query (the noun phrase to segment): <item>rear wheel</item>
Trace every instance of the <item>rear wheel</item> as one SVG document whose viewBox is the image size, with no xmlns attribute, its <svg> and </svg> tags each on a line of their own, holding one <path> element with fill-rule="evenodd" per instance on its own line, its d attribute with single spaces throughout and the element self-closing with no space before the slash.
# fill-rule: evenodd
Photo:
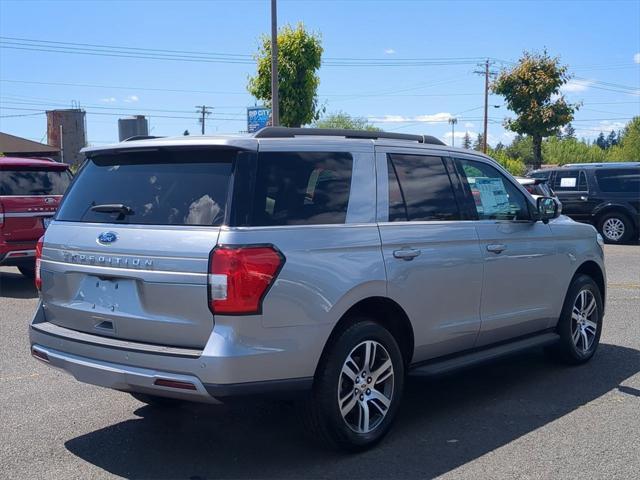
<svg viewBox="0 0 640 480">
<path fill-rule="evenodd" d="M 375 322 L 363 318 L 340 334 L 333 342 L 318 369 L 311 398 L 306 405 L 306 418 L 312 432 L 330 446 L 352 451 L 365 449 L 380 441 L 389 430 L 396 415 L 404 384 L 404 365 L 398 344 L 390 332 Z"/>
<path fill-rule="evenodd" d="M 601 292 L 593 279 L 586 275 L 579 275 L 572 281 L 567 294 L 557 329 L 561 338 L 559 343 L 556 347 L 556 351 L 565 362 L 572 364 L 579 364 L 587 362 L 595 353 L 598 346 L 602 330 L 603 316 L 603 308 Z"/>
<path fill-rule="evenodd" d="M 606 242 L 611 243 L 624 243 L 630 240 L 633 234 L 633 225 L 630 219 L 625 214 L 618 212 L 612 212 L 606 214 L 601 217 L 598 223 L 598 229 Z"/>
<path fill-rule="evenodd" d="M 35 276 L 35 265 L 31 266 L 19 266 L 18 269 L 22 275 L 28 278 L 33 279 Z"/>
<path fill-rule="evenodd" d="M 175 407 L 180 405 L 185 402 L 182 400 L 171 398 L 152 395 L 134 392 L 129 392 L 135 399 L 139 401 L 155 407 L 166 408 Z"/>
</svg>

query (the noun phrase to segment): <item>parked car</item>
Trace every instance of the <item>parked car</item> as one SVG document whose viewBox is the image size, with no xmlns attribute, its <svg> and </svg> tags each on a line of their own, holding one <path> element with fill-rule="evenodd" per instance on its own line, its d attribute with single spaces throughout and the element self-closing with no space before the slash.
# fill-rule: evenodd
<svg viewBox="0 0 640 480">
<path fill-rule="evenodd" d="M 570 164 L 562 167 L 531 172 L 528 176 L 539 178 L 544 177 L 548 179 L 548 183 L 555 192 L 562 203 L 562 213 L 577 221 L 593 224 L 608 243 L 625 243 L 640 236 L 640 162 L 620 162 L 618 163 L 600 163 Z"/>
<path fill-rule="evenodd" d="M 547 196 L 551 197 L 555 197 L 555 193 L 549 188 L 547 179 L 539 178 L 515 177 L 518 182 L 532 195 L 534 199 L 541 197 Z"/>
<path fill-rule="evenodd" d="M 0 265 L 17 267 L 23 275 L 33 277 L 35 269 L 35 250 L 37 240 L 42 236 L 71 180 L 71 175 L 68 165 L 43 159 L 0 157 Z"/>
<path fill-rule="evenodd" d="M 81 381 L 123 391 L 151 405 L 174 401 L 231 402 L 241 396 L 303 394 L 309 428 L 317 437 L 346 450 L 369 448 L 387 433 L 398 410 L 407 373 L 438 374 L 531 347 L 548 346 L 563 360 L 576 364 L 589 361 L 598 347 L 605 306 L 605 271 L 602 245 L 594 228 L 559 216 L 555 200 L 543 196 L 536 201 L 496 162 L 482 154 L 447 147 L 433 137 L 379 132 L 270 128 L 251 136 L 157 138 L 84 149 L 88 158 L 38 247 L 40 302 L 29 329 L 33 357 L 66 371 Z"/>
</svg>

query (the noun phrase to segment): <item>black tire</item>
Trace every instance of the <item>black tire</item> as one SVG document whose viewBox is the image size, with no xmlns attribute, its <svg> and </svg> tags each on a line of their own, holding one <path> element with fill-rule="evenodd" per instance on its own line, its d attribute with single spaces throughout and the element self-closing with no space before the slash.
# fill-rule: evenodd
<svg viewBox="0 0 640 480">
<path fill-rule="evenodd" d="M 597 228 L 605 241 L 605 242 L 613 244 L 623 244 L 629 242 L 634 234 L 634 225 L 630 218 L 625 213 L 615 211 L 613 212 L 606 213 L 598 219 Z M 621 228 L 623 232 L 619 233 Z"/>
<path fill-rule="evenodd" d="M 309 432 L 328 446 L 342 450 L 359 451 L 372 447 L 387 434 L 397 413 L 403 390 L 405 376 L 403 358 L 397 342 L 388 330 L 367 318 L 357 318 L 352 325 L 338 335 L 327 348 L 317 370 L 311 395 L 304 405 L 305 418 Z M 375 351 L 379 357 L 368 370 L 367 377 L 359 380 L 360 386 L 355 385 L 355 381 L 342 373 L 344 365 L 348 357 L 357 359 L 354 370 L 367 371 L 366 365 L 362 368 L 368 340 L 377 343 Z M 357 419 L 357 424 L 363 425 L 365 405 L 369 415 L 371 431 L 366 432 L 358 432 L 346 422 Z M 339 402 L 339 394 L 344 398 L 349 397 L 350 392 L 354 392 L 354 399 L 345 401 L 344 406 L 353 401 L 353 407 L 343 419 Z M 387 390 L 383 394 L 390 402 L 384 414 L 381 402 L 373 396 L 379 396 L 381 389 Z M 388 377 L 389 369 L 382 372 L 380 367 L 387 359 L 391 361 L 393 380 Z M 380 383 L 374 378 L 375 372 L 379 372 Z M 362 390 L 362 395 L 355 393 Z M 350 387 L 349 381 L 356 389 Z"/>
<path fill-rule="evenodd" d="M 591 277 L 582 274 L 575 277 L 570 284 L 563 306 L 562 311 L 557 327 L 557 331 L 560 336 L 560 341 L 552 350 L 562 362 L 574 365 L 583 364 L 592 358 L 598 347 L 603 325 L 603 308 L 602 297 L 599 287 Z M 584 291 L 588 292 L 585 297 L 595 300 L 595 312 L 589 317 L 589 321 L 596 323 L 595 334 L 589 347 L 585 351 L 583 347 L 585 339 L 578 331 L 577 345 L 574 339 L 574 335 L 580 326 L 574 316 L 574 306 L 579 304 L 578 296 Z M 587 304 L 591 303 L 587 299 Z"/>
<path fill-rule="evenodd" d="M 179 399 L 158 396 L 134 392 L 129 392 L 135 399 L 139 401 L 147 404 L 154 407 L 163 408 L 169 408 L 178 406 L 184 403 L 184 401 Z"/>
<path fill-rule="evenodd" d="M 26 277 L 30 279 L 31 279 L 35 278 L 35 265 L 31 266 L 19 266 L 17 267 L 21 274 Z"/>
</svg>

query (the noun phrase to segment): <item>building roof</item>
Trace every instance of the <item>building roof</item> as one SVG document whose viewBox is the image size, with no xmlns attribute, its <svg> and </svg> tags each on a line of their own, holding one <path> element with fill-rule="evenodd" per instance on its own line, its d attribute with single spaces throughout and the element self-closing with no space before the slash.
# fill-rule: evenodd
<svg viewBox="0 0 640 480">
<path fill-rule="evenodd" d="M 59 154 L 59 149 L 53 146 L 33 141 L 20 137 L 1 132 L 0 133 L 0 152 L 8 155 L 11 154 L 18 154 L 55 155 Z"/>
</svg>

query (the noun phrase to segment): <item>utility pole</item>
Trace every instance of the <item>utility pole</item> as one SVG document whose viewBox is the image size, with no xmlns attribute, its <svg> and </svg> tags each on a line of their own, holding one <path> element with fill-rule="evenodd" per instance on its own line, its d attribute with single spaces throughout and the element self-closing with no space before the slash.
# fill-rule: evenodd
<svg viewBox="0 0 640 480">
<path fill-rule="evenodd" d="M 447 121 L 451 124 L 452 132 L 452 147 L 455 146 L 454 128 L 458 121 L 457 118 L 453 117 L 452 117 Z"/>
<path fill-rule="evenodd" d="M 272 124 L 274 126 L 279 126 L 279 102 L 278 79 L 278 59 L 277 30 L 277 0 L 271 0 L 271 72 Z"/>
<path fill-rule="evenodd" d="M 484 71 L 473 71 L 477 74 L 481 74 L 485 76 L 484 97 L 484 118 L 483 125 L 484 123 L 483 134 L 483 143 L 482 145 L 483 153 L 487 153 L 488 126 L 488 106 L 489 84 L 489 76 L 494 73 L 490 71 L 490 62 L 488 58 L 484 64 Z"/>
<path fill-rule="evenodd" d="M 200 105 L 202 106 L 195 106 L 198 110 L 196 111 L 200 114 L 200 118 L 199 121 L 201 124 L 201 134 L 204 135 L 205 133 L 205 122 L 206 116 L 207 116 L 213 112 L 211 112 L 213 108 L 205 105 Z"/>
</svg>

